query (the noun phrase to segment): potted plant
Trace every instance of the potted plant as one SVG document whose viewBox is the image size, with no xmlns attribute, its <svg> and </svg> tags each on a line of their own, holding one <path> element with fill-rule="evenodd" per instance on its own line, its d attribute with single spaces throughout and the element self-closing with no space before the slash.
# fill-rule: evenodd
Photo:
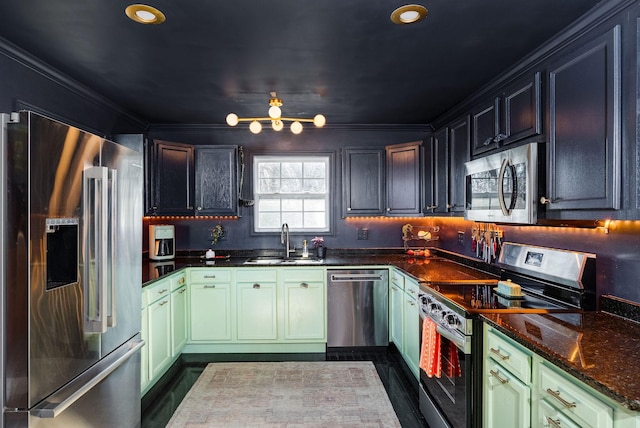
<svg viewBox="0 0 640 428">
<path fill-rule="evenodd" d="M 326 248 L 324 245 L 324 241 L 323 237 L 319 237 L 315 236 L 312 240 L 314 247 L 315 248 L 317 253 L 317 257 L 321 259 L 324 259 L 326 255 Z"/>
</svg>

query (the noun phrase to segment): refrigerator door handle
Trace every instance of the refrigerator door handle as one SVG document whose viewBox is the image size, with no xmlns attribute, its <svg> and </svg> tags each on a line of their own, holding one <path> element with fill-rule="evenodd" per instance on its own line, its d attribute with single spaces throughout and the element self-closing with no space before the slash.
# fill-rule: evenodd
<svg viewBox="0 0 640 428">
<path fill-rule="evenodd" d="M 105 249 L 109 233 L 108 226 L 109 215 L 108 206 L 108 168 L 95 166 L 85 169 L 83 179 L 83 207 L 85 223 L 83 240 L 81 244 L 85 247 L 84 258 L 84 272 L 83 285 L 85 303 L 84 307 L 85 315 L 85 333 L 104 333 L 107 329 L 107 309 L 108 253 Z"/>
<path fill-rule="evenodd" d="M 110 185 L 109 190 L 110 216 L 109 217 L 109 231 L 108 235 L 110 252 L 110 274 L 108 283 L 107 300 L 108 298 L 107 327 L 116 327 L 116 273 L 115 269 L 116 263 L 116 252 L 117 228 L 114 226 L 118 224 L 118 187 L 117 170 L 111 169 L 109 172 Z"/>
<path fill-rule="evenodd" d="M 124 363 L 144 346 L 145 342 L 142 340 L 137 340 L 124 346 L 108 355 L 98 363 L 87 371 L 84 375 L 77 378 L 69 384 L 58 391 L 40 404 L 31 409 L 30 415 L 41 418 L 54 418 L 62 413 L 75 402 L 81 398 Z M 85 376 L 91 379 L 85 380 Z"/>
</svg>

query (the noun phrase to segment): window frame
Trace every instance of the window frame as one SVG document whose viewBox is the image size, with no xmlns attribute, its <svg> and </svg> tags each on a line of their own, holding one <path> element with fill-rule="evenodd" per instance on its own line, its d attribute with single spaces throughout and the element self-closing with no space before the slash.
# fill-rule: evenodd
<svg viewBox="0 0 640 428">
<path fill-rule="evenodd" d="M 337 183 L 335 156 L 335 152 L 305 152 L 297 151 L 295 152 L 260 152 L 251 154 L 251 185 L 255 202 L 251 232 L 252 235 L 258 235 L 279 234 L 281 231 L 281 225 L 274 229 L 258 228 L 259 215 L 258 208 L 260 198 L 257 192 L 257 177 L 258 161 L 262 161 L 270 159 L 279 162 L 285 162 L 289 159 L 293 160 L 312 161 L 319 161 L 326 162 L 327 168 L 326 178 L 327 182 L 327 191 L 325 200 L 327 209 L 326 215 L 327 229 L 305 229 L 295 228 L 290 226 L 290 233 L 298 235 L 320 234 L 325 235 L 334 235 L 335 221 L 334 215 L 335 207 L 335 197 L 338 188 Z"/>
</svg>

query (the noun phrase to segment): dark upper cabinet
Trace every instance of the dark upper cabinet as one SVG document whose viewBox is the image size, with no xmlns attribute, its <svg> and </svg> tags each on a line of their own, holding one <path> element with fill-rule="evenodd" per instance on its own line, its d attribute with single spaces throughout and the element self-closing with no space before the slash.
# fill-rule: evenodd
<svg viewBox="0 0 640 428">
<path fill-rule="evenodd" d="M 420 152 L 421 142 L 410 143 L 388 146 L 386 148 L 386 198 L 387 202 L 386 213 L 389 216 L 415 215 L 421 213 L 421 206 L 420 187 L 421 181 Z"/>
<path fill-rule="evenodd" d="M 343 216 L 380 215 L 384 215 L 385 211 L 384 185 L 385 171 L 385 157 L 383 149 L 344 148 L 342 164 L 343 172 Z"/>
<path fill-rule="evenodd" d="M 195 215 L 237 215 L 239 199 L 238 188 L 238 177 L 237 164 L 238 150 L 237 146 L 214 146 L 197 148 L 195 152 Z"/>
<path fill-rule="evenodd" d="M 449 199 L 448 193 L 449 181 L 448 173 L 449 167 L 449 156 L 448 152 L 449 140 L 449 127 L 444 127 L 433 134 L 431 141 L 432 159 L 432 170 L 431 174 L 432 180 L 432 196 L 431 203 L 425 208 L 425 213 L 448 213 Z"/>
<path fill-rule="evenodd" d="M 565 53 L 561 51 L 549 65 L 548 73 L 549 89 L 548 99 L 549 125 L 547 171 L 547 211 L 560 210 L 620 209 L 621 156 L 621 27 L 617 25 L 604 34 Z"/>
<path fill-rule="evenodd" d="M 465 208 L 465 185 L 466 177 L 465 162 L 469 161 L 470 128 L 469 123 L 469 119 L 466 115 L 465 117 L 452 123 L 449 127 L 449 145 L 448 178 L 448 200 L 447 207 L 448 211 L 457 213 L 464 212 Z"/>
<path fill-rule="evenodd" d="M 469 160 L 470 142 L 470 135 L 469 116 L 465 116 L 453 122 L 448 126 L 441 128 L 433 134 L 430 142 L 425 147 L 424 152 L 425 162 L 424 166 L 425 200 L 424 214 L 463 213 L 465 206 L 465 177 L 466 173 L 464 163 Z"/>
<path fill-rule="evenodd" d="M 471 142 L 472 154 L 475 156 L 530 137 L 542 134 L 541 78 L 541 73 L 537 72 L 518 80 L 497 96 L 480 105 L 472 111 L 472 121 Z"/>
<path fill-rule="evenodd" d="M 473 130 L 472 135 L 472 146 L 473 154 L 477 155 L 494 149 L 498 146 L 500 131 L 500 98 L 496 97 L 483 104 L 481 104 L 471 112 Z"/>
<path fill-rule="evenodd" d="M 153 140 L 153 171 L 151 187 L 152 191 L 151 206 L 151 213 L 159 215 L 193 215 L 194 146 L 165 141 Z"/>
</svg>

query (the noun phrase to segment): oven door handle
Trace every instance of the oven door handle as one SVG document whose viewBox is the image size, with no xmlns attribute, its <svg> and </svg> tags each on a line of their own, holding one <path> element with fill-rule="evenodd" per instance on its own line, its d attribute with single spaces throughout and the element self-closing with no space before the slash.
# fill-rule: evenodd
<svg viewBox="0 0 640 428">
<path fill-rule="evenodd" d="M 460 350 L 466 355 L 471 355 L 471 342 L 470 337 L 465 336 L 463 337 L 456 335 L 445 328 L 437 324 L 437 331 L 440 335 L 444 337 L 456 345 L 456 347 Z"/>
</svg>

